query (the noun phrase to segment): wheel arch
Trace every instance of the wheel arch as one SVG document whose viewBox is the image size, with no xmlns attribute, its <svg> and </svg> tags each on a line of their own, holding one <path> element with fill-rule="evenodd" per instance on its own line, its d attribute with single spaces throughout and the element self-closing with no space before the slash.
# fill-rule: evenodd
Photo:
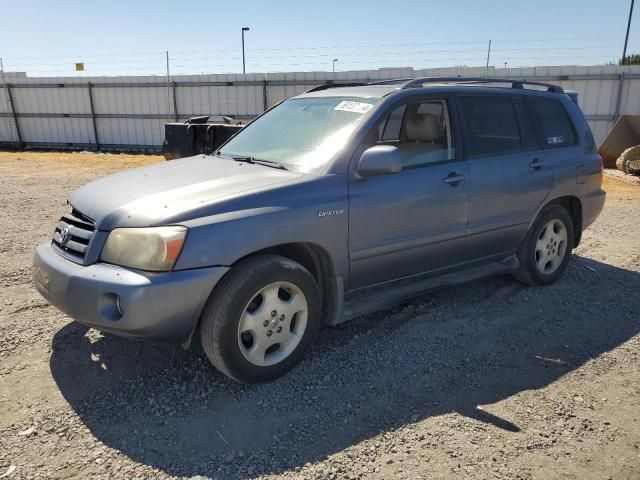
<svg viewBox="0 0 640 480">
<path fill-rule="evenodd" d="M 576 248 L 580 244 L 582 233 L 582 203 L 578 196 L 568 195 L 566 196 L 558 197 L 546 203 L 540 211 L 544 210 L 551 205 L 558 205 L 563 207 L 568 212 L 573 224 L 574 234 L 573 248 Z"/>
<path fill-rule="evenodd" d="M 531 229 L 542 213 L 551 205 L 558 205 L 563 207 L 568 212 L 573 224 L 574 230 L 574 239 L 572 249 L 577 247 L 581 241 L 583 220 L 582 219 L 582 203 L 578 196 L 571 195 L 567 195 L 554 198 L 541 205 L 541 206 L 531 220 L 528 227 L 527 232 Z M 526 232 L 520 241 L 520 245 L 526 238 Z"/>
<path fill-rule="evenodd" d="M 231 264 L 225 276 L 240 262 L 248 258 L 265 254 L 272 254 L 281 256 L 299 263 L 309 271 L 317 282 L 320 293 L 322 312 L 321 320 L 324 324 L 333 325 L 340 322 L 343 299 L 342 284 L 341 278 L 335 275 L 335 269 L 329 253 L 319 245 L 308 242 L 293 242 L 268 247 L 258 250 L 239 258 Z M 201 319 L 200 316 L 194 324 L 191 336 L 182 346 L 186 349 L 190 348 L 193 338 L 197 334 Z M 210 293 L 213 294 L 221 283 L 219 280 Z"/>
<path fill-rule="evenodd" d="M 319 288 L 322 308 L 322 323 L 331 324 L 336 323 L 335 319 L 338 314 L 338 310 L 341 305 L 342 292 L 340 292 L 341 284 L 335 273 L 335 268 L 330 255 L 322 246 L 309 242 L 293 242 L 271 246 L 255 251 L 236 260 L 230 267 L 230 272 L 235 265 L 244 260 L 251 257 L 264 254 L 272 254 L 281 256 L 299 263 L 309 271 L 317 282 Z"/>
</svg>

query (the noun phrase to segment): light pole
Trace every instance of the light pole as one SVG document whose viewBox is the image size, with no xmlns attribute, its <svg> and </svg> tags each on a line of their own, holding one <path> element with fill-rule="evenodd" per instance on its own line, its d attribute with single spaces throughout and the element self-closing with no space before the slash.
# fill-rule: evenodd
<svg viewBox="0 0 640 480">
<path fill-rule="evenodd" d="M 339 60 L 337 59 L 333 59 L 332 62 L 332 70 L 334 74 L 335 72 L 335 63 Z"/>
<path fill-rule="evenodd" d="M 491 46 L 492 41 L 490 39 L 489 41 L 487 55 L 486 64 L 485 77 L 489 76 L 488 75 L 489 63 L 490 60 Z"/>
<path fill-rule="evenodd" d="M 245 32 L 250 30 L 250 28 L 248 27 L 242 27 L 241 31 L 242 35 L 242 54 L 243 70 L 243 74 L 247 73 L 246 72 L 245 59 Z"/>
<path fill-rule="evenodd" d="M 624 46 L 622 59 L 621 64 L 624 65 L 626 60 L 626 56 L 628 40 L 629 35 L 632 16 L 634 4 L 634 0 L 631 0 L 630 10 L 629 12 L 628 23 L 626 33 Z"/>
</svg>

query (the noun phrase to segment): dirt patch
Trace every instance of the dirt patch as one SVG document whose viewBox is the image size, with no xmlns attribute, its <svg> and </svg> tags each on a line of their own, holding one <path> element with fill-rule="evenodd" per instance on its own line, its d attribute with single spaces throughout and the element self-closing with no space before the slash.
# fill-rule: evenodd
<svg viewBox="0 0 640 480">
<path fill-rule="evenodd" d="M 87 181 L 118 170 L 159 161 L 160 157 L 43 153 L 0 153 L 0 200 L 3 206 L 0 233 L 0 475 L 10 471 L 6 478 L 215 478 L 396 479 L 480 478 L 563 479 L 640 478 L 640 252 L 640 187 L 605 177 L 608 199 L 602 216 L 585 233 L 564 277 L 548 288 L 527 288 L 507 277 L 485 280 L 434 294 L 414 302 L 322 331 L 308 358 L 290 374 L 272 384 L 250 387 L 238 385 L 215 371 L 204 358 L 169 345 L 131 341 L 85 329 L 45 303 L 29 283 L 32 248 L 48 240 L 72 190 Z"/>
<path fill-rule="evenodd" d="M 35 177 L 39 180 L 45 179 L 50 176 L 55 177 L 78 174 L 83 175 L 94 175 L 99 176 L 104 175 L 125 169 L 163 161 L 164 157 L 157 155 L 118 154 L 102 153 L 98 154 L 87 152 L 12 152 L 0 151 L 0 166 L 13 176 L 20 178 L 29 177 Z"/>
</svg>

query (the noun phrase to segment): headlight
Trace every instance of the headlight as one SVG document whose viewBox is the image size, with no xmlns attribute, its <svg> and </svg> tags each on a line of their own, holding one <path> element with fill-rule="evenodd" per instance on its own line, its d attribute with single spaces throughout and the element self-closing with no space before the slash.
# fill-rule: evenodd
<svg viewBox="0 0 640 480">
<path fill-rule="evenodd" d="M 101 254 L 101 261 L 122 266 L 151 271 L 166 271 L 171 270 L 182 248 L 187 231 L 187 227 L 177 226 L 169 226 L 165 227 L 135 228 L 117 228 L 110 232 Z"/>
</svg>

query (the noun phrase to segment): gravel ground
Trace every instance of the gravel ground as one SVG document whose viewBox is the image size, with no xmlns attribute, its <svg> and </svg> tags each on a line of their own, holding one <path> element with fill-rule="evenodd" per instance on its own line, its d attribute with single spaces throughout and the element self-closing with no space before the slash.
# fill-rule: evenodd
<svg viewBox="0 0 640 480">
<path fill-rule="evenodd" d="M 605 174 L 613 178 L 622 180 L 629 183 L 634 184 L 640 185 L 640 176 L 628 174 L 626 174 L 619 170 L 615 169 L 605 169 Z"/>
<path fill-rule="evenodd" d="M 307 359 L 291 373 L 271 384 L 249 387 L 236 384 L 215 371 L 202 356 L 168 345 L 122 339 L 86 329 L 48 305 L 30 285 L 30 265 L 33 246 L 47 241 L 72 189 L 92 179 L 126 167 L 160 160 L 156 157 L 79 154 L 0 153 L 0 198 L 3 213 L 0 237 L 0 478 L 172 478 L 437 479 L 441 478 L 570 479 L 640 479 L 640 186 L 606 177 L 607 203 L 598 221 L 587 231 L 562 280 L 548 288 L 527 288 L 507 277 L 480 281 L 430 295 L 420 300 L 322 331 Z"/>
</svg>

